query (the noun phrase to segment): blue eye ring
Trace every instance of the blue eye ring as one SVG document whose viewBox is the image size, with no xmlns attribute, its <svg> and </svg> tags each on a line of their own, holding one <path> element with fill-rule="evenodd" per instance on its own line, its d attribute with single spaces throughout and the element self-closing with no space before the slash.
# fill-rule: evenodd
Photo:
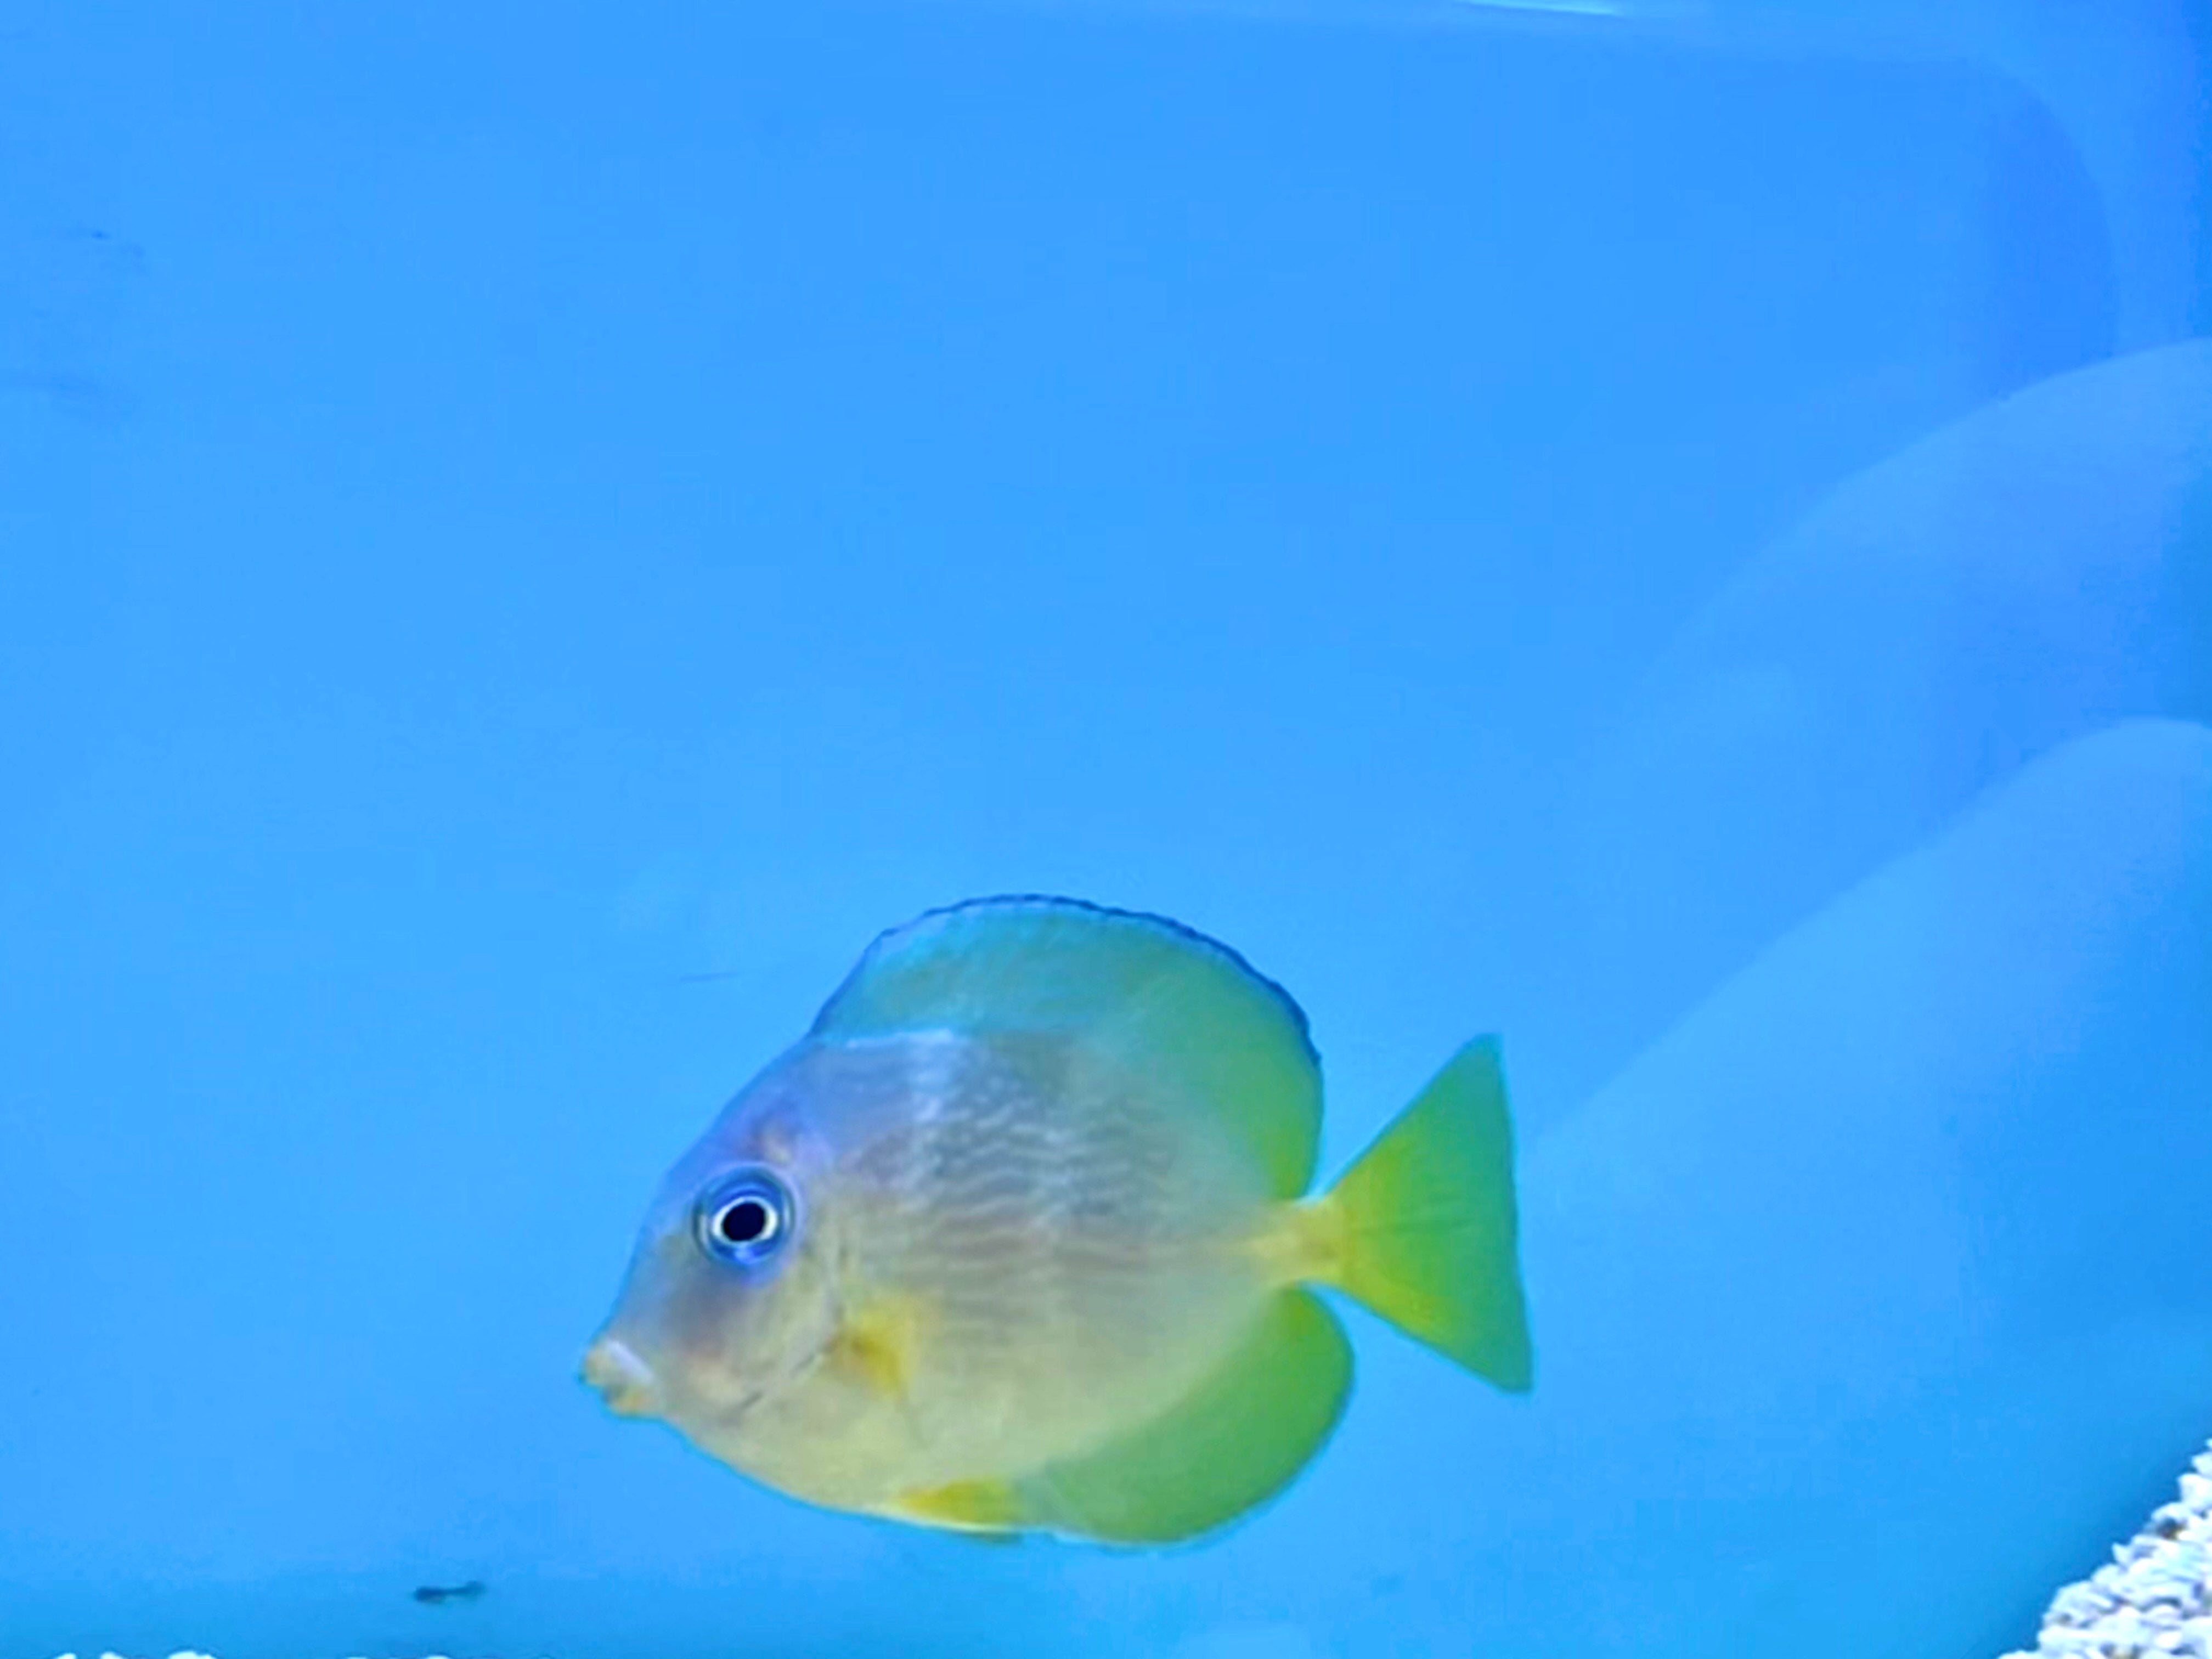
<svg viewBox="0 0 2212 1659">
<path fill-rule="evenodd" d="M 738 1267 L 755 1267 L 781 1251 L 798 1229 L 797 1205 L 789 1188 L 772 1172 L 761 1166 L 748 1166 L 723 1176 L 703 1191 L 694 1208 L 695 1233 L 701 1248 L 717 1259 Z"/>
</svg>

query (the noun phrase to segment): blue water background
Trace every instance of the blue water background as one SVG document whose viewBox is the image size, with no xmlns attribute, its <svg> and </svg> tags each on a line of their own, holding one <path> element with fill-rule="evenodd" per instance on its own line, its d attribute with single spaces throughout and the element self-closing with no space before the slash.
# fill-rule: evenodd
<svg viewBox="0 0 2212 1659">
<path fill-rule="evenodd" d="M 1966 1659 L 2029 1638 L 2042 1597 L 2135 1525 L 2212 1425 L 2212 368 L 2205 284 L 2203 15 L 2179 5 L 1711 6 L 1641 19 L 1349 7 L 1017 5 L 191 7 L 74 3 L 13 8 L 0 36 L 0 1654 L 350 1655 L 1158 1654 L 1222 1659 L 1486 1653 Z M 1538 1389 L 1510 1401 L 1354 1313 L 1361 1382 L 1338 1440 L 1285 1499 L 1218 1542 L 1158 1556 L 975 1544 L 802 1510 L 599 1407 L 573 1377 L 656 1176 L 887 924 L 965 895 L 1030 889 L 1164 911 L 1230 941 L 1303 1000 L 1327 1062 L 1329 1164 L 1348 1158 L 1464 1037 L 1502 1031 L 1519 1115 Z M 411 1589 L 476 1578 L 482 1601 L 432 1609 Z"/>
</svg>

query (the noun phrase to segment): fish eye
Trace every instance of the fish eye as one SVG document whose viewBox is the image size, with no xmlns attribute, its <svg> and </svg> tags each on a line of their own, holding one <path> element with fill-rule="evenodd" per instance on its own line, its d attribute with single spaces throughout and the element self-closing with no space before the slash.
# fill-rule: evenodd
<svg viewBox="0 0 2212 1659">
<path fill-rule="evenodd" d="M 696 1208 L 696 1227 L 700 1243 L 710 1255 L 738 1266 L 753 1266 L 779 1251 L 792 1231 L 797 1217 L 790 1192 L 776 1177 L 763 1169 L 750 1168 L 723 1177 L 703 1193 Z"/>
</svg>

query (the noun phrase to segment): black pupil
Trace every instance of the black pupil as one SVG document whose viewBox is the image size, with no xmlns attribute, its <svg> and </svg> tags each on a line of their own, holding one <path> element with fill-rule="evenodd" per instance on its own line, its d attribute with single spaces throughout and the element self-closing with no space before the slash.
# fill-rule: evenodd
<svg viewBox="0 0 2212 1659">
<path fill-rule="evenodd" d="M 734 1244 L 744 1244 L 759 1241 L 771 1230 L 774 1213 L 763 1200 L 748 1197 L 733 1201 L 722 1210 L 717 1220 L 717 1231 L 725 1240 Z"/>
</svg>

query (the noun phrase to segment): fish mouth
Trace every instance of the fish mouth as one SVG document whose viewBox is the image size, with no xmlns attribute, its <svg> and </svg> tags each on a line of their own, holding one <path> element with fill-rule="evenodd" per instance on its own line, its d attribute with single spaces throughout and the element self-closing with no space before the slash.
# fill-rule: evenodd
<svg viewBox="0 0 2212 1659">
<path fill-rule="evenodd" d="M 612 1414 L 625 1418 L 650 1418 L 671 1420 L 669 1399 L 653 1367 L 620 1336 L 603 1335 L 594 1340 L 583 1357 L 580 1370 L 581 1380 L 602 1396 L 603 1403 Z M 775 1392 L 807 1375 L 827 1352 L 826 1348 L 807 1357 L 779 1376 L 757 1383 L 732 1399 L 715 1401 L 712 1415 L 725 1428 L 735 1424 Z"/>
<path fill-rule="evenodd" d="M 658 1415 L 660 1404 L 659 1382 L 651 1367 L 619 1338 L 603 1336 L 593 1343 L 584 1356 L 580 1370 L 582 1381 L 600 1394 L 609 1411 L 623 1418 Z"/>
</svg>

